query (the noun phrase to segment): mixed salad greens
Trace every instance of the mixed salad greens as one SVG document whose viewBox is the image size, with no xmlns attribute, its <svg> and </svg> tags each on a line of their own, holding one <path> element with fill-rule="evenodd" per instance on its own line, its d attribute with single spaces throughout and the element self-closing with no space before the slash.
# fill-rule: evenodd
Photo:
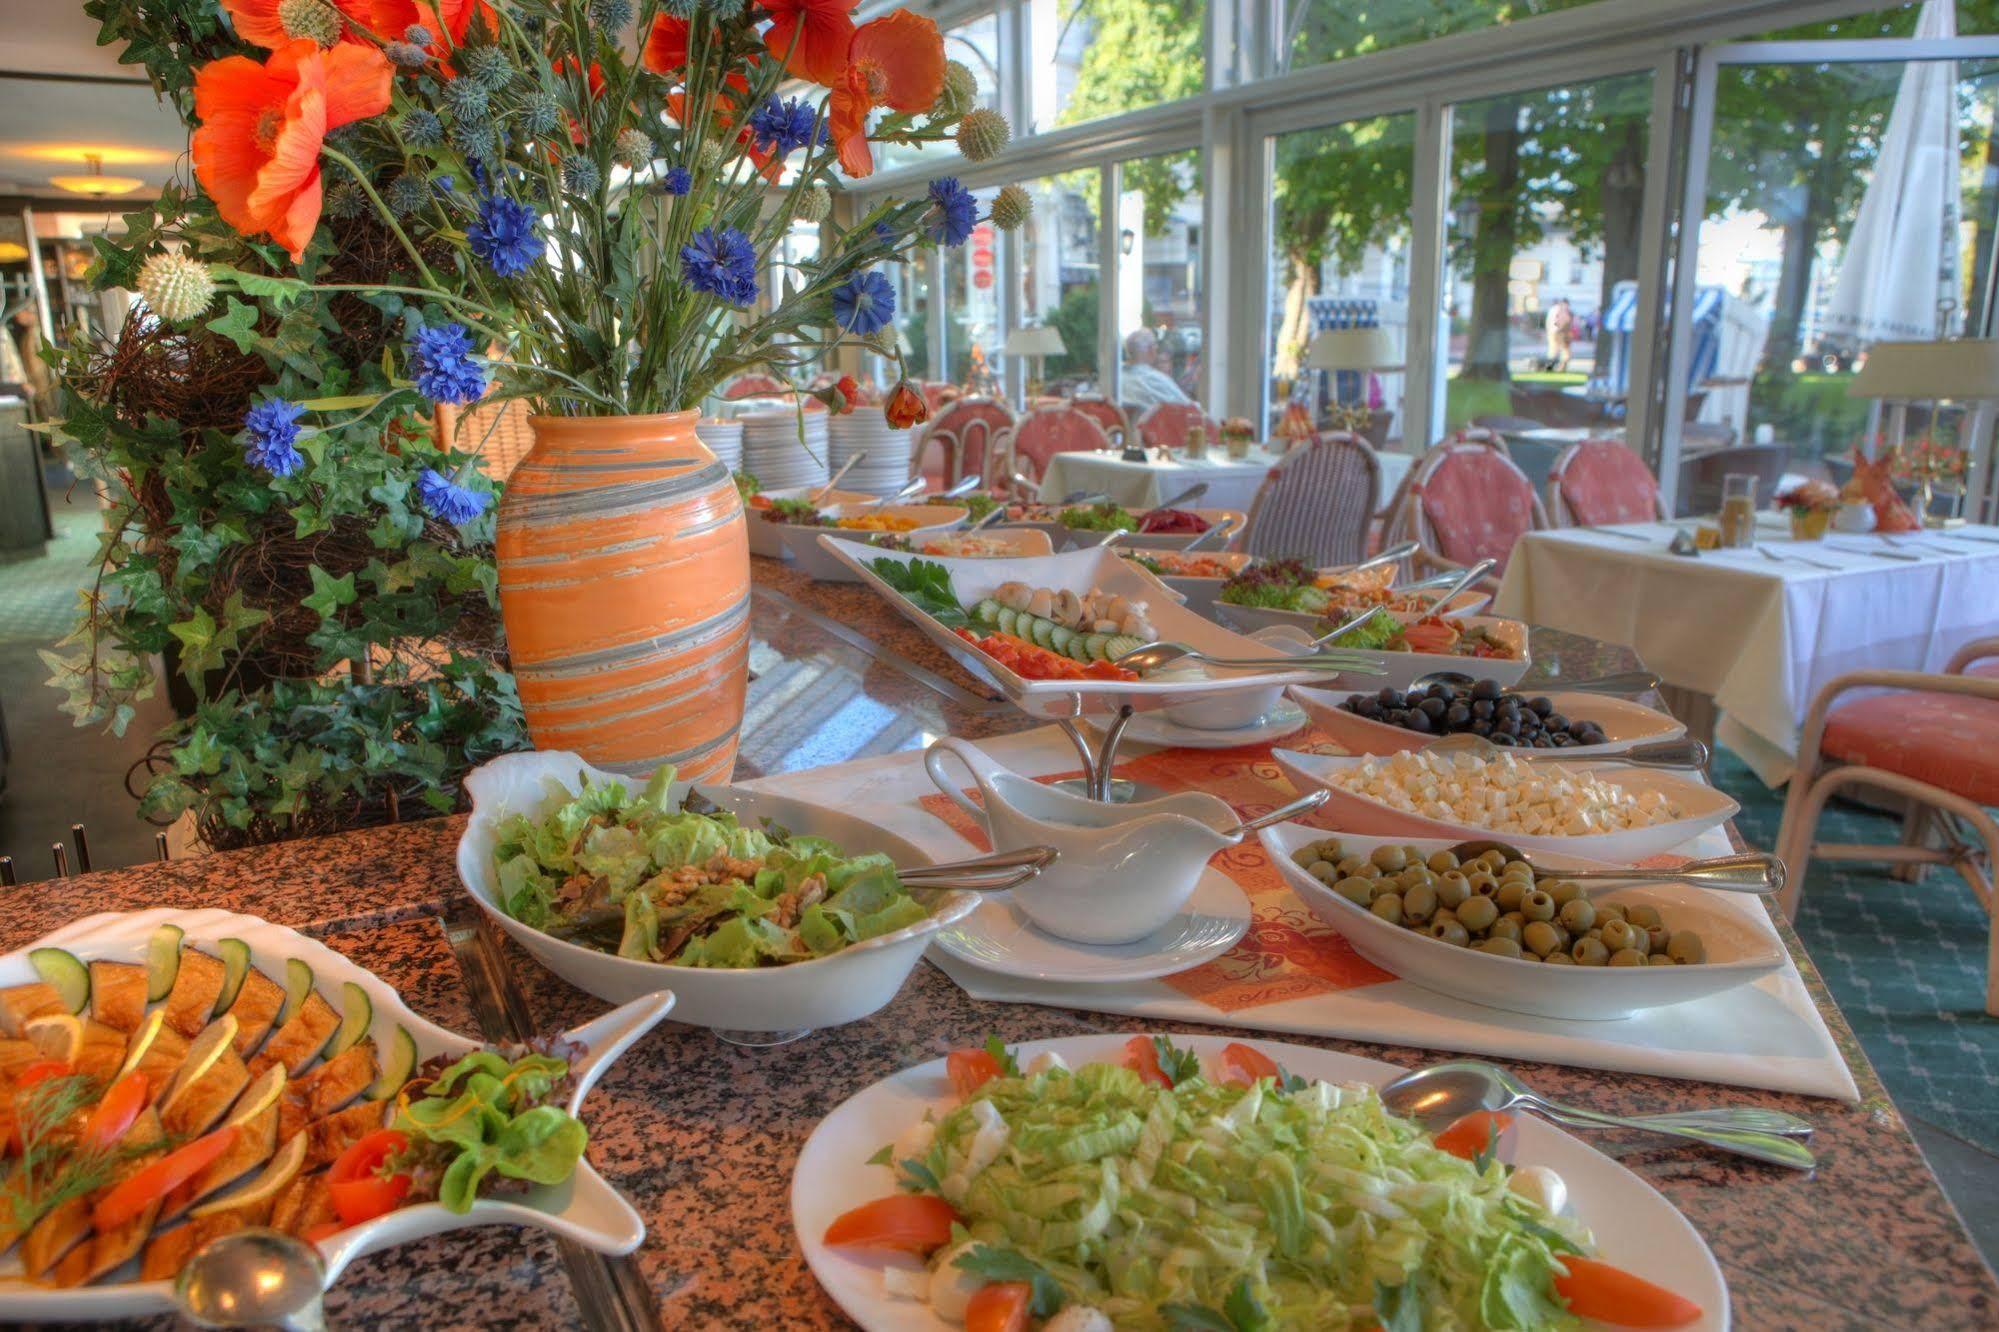
<svg viewBox="0 0 1999 1332">
<path fill-rule="evenodd" d="M 1044 1053 L 1025 1067 L 996 1041 L 952 1054 L 946 1064 L 961 1103 L 938 1119 L 925 1118 L 871 1159 L 894 1169 L 903 1192 L 853 1209 L 828 1228 L 827 1245 L 930 1253 L 928 1271 L 886 1270 L 887 1293 L 929 1300 L 937 1315 L 970 1328 L 1123 1329 L 1270 1332 L 1275 1329 L 1570 1329 L 1589 1316 L 1649 1326 L 1676 1326 L 1702 1316 L 1692 1302 L 1589 1257 L 1589 1232 L 1565 1214 L 1560 1179 L 1543 1170 L 1514 1171 L 1497 1158 L 1508 1116 L 1477 1115 L 1436 1135 L 1386 1111 L 1373 1087 L 1301 1080 L 1252 1047 L 1233 1042 L 1211 1074 L 1196 1055 L 1160 1037 L 1133 1037 L 1122 1062 L 1072 1068 Z"/>
<path fill-rule="evenodd" d="M 670 798 L 673 768 L 663 767 L 636 797 L 621 783 L 586 784 L 578 796 L 557 787 L 552 805 L 537 816 L 516 813 L 501 822 L 495 852 L 499 904 L 510 916 L 558 937 L 623 956 L 683 966 L 741 968 L 778 965 L 820 957 L 912 924 L 928 911 L 904 889 L 889 858 L 879 854 L 848 856 L 827 839 L 794 834 L 779 826 L 745 827 L 724 811 L 700 812 Z"/>
<path fill-rule="evenodd" d="M 390 1132 L 400 1138 L 386 1168 L 411 1177 L 414 1198 L 435 1196 L 450 1212 L 466 1214 L 479 1193 L 504 1189 L 506 1179 L 520 1184 L 556 1184 L 572 1175 L 589 1142 L 586 1127 L 562 1107 L 572 1088 L 571 1061 L 565 1054 L 528 1050 L 506 1053 L 484 1048 L 447 1064 L 440 1058 L 431 1077 L 421 1075 L 403 1090 Z"/>
<path fill-rule="evenodd" d="M 1224 582 L 1218 594 L 1219 600 L 1231 604 L 1257 608 L 1293 611 L 1309 614 L 1323 614 L 1331 603 L 1331 593 L 1316 584 L 1317 572 L 1300 560 L 1286 559 L 1251 564 Z"/>
<path fill-rule="evenodd" d="M 1072 530 L 1110 531 L 1121 528 L 1134 531 L 1138 529 L 1138 520 L 1121 506 L 1113 502 L 1104 502 L 1095 505 L 1064 508 L 1057 516 L 1057 521 Z"/>
</svg>

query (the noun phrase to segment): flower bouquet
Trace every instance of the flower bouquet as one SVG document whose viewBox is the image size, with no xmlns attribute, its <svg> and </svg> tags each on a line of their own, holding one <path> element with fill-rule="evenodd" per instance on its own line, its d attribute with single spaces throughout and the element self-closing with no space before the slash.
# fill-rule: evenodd
<svg viewBox="0 0 1999 1332">
<path fill-rule="evenodd" d="M 1807 480 L 1777 494 L 1774 498 L 1775 507 L 1788 512 L 1793 538 L 1800 540 L 1818 540 L 1823 538 L 1835 512 L 1841 507 L 1842 499 L 1839 490 L 1825 481 Z"/>
</svg>

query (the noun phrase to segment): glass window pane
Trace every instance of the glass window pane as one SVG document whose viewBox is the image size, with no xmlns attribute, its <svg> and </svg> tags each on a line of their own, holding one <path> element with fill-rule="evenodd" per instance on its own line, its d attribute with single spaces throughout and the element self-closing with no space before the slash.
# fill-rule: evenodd
<svg viewBox="0 0 1999 1332">
<path fill-rule="evenodd" d="M 1305 359 L 1317 334 L 1340 329 L 1381 328 L 1393 349 L 1390 364 L 1406 364 L 1411 233 L 1409 220 L 1414 174 L 1414 114 L 1404 113 L 1297 132 L 1275 137 L 1266 425 L 1273 433 L 1286 409 L 1295 402 L 1317 428 L 1358 427 L 1378 448 L 1404 436 L 1406 373 L 1365 369 L 1306 370 Z"/>
<path fill-rule="evenodd" d="M 1925 5 L 1918 0 L 1914 3 L 1892 6 L 1869 12 L 1799 25 L 1757 35 L 1748 40 L 1815 40 L 1827 38 L 1910 37 L 1915 35 L 1916 23 Z M 1959 34 L 1989 33 L 1999 29 L 1999 10 L 1987 0 L 1959 0 L 1955 8 L 1956 30 Z"/>
<path fill-rule="evenodd" d="M 997 15 L 991 13 L 944 30 L 946 58 L 962 63 L 973 72 L 978 84 L 977 106 L 998 110 L 999 68 Z M 925 161 L 941 164 L 957 155 L 955 144 L 948 137 L 944 141 L 914 144 L 882 143 L 875 145 L 877 169 L 885 170 Z"/>
<path fill-rule="evenodd" d="M 1452 172 L 1441 334 L 1447 343 L 1446 428 L 1454 430 L 1483 418 L 1508 418 L 1556 429 L 1588 428 L 1608 435 L 1620 430 L 1626 414 L 1651 87 L 1649 72 L 1457 104 L 1453 112 Z M 1524 450 L 1537 483 L 1554 457 L 1551 446 Z"/>
<path fill-rule="evenodd" d="M 1116 325 L 1123 364 L 1119 378 L 1119 399 L 1134 415 L 1159 402 L 1201 399 L 1206 306 L 1200 261 L 1204 171 L 1199 152 L 1189 151 L 1123 162 L 1116 226 L 1119 280 Z"/>
<path fill-rule="evenodd" d="M 895 329 L 905 374 L 912 379 L 931 379 L 930 336 L 932 309 L 932 284 L 928 281 L 926 256 L 918 253 L 908 261 L 886 266 L 897 295 Z M 892 382 L 895 366 L 883 358 L 869 356 L 867 361 L 879 384 Z"/>
<path fill-rule="evenodd" d="M 1099 278 L 1099 172 L 1087 169 L 1026 183 L 1034 207 L 1020 233 L 1022 288 L 1016 322 L 1052 326 L 1061 336 L 1064 352 L 1045 359 L 1042 388 L 1046 392 L 1072 394 L 1095 386 L 1098 378 Z M 1022 373 L 1031 377 L 1034 368 L 1029 364 Z"/>
<path fill-rule="evenodd" d="M 1029 90 L 1025 132 L 1043 132 L 1054 127 L 1106 117 L 1195 95 L 1205 88 L 1205 0 L 1028 0 Z"/>
<path fill-rule="evenodd" d="M 1285 29 L 1278 42 L 1278 69 L 1299 68 L 1344 59 L 1462 32 L 1488 28 L 1588 4 L 1594 0 L 1513 0 L 1503 4 L 1488 0 L 1381 0 L 1380 4 L 1356 5 L 1347 0 L 1284 0 Z"/>
<path fill-rule="evenodd" d="M 964 245 L 941 250 L 944 273 L 944 311 L 946 319 L 944 378 L 973 391 L 998 396 L 1001 382 L 1003 235 L 988 222 L 981 221 Z M 974 191 L 982 215 L 989 211 L 996 188 Z"/>
</svg>

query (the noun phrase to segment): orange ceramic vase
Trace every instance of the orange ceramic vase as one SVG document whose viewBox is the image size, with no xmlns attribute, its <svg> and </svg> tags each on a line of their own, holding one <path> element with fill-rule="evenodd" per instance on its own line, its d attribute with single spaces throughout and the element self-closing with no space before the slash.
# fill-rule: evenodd
<svg viewBox="0 0 1999 1332">
<path fill-rule="evenodd" d="M 742 505 L 729 471 L 696 437 L 697 412 L 625 417 L 532 417 L 536 443 L 508 480 L 498 513 L 497 556 L 501 604 L 511 661 L 531 737 L 539 750 L 573 750 L 597 766 L 637 777 L 669 762 L 691 781 L 726 781 L 731 775 L 745 703 L 750 587 L 747 539 Z"/>
</svg>

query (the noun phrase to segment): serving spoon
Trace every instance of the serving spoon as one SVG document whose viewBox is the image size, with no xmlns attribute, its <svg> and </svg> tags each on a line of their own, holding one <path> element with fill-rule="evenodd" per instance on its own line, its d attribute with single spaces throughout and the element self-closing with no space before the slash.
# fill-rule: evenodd
<svg viewBox="0 0 1999 1332">
<path fill-rule="evenodd" d="M 1406 1074 L 1380 1088 L 1381 1101 L 1389 1111 L 1413 1119 L 1434 1133 L 1475 1111 L 1497 1112 L 1517 1108 L 1533 1111 L 1570 1128 L 1606 1127 L 1632 1129 L 1694 1141 L 1725 1151 L 1797 1170 L 1814 1170 L 1817 1161 L 1809 1150 L 1791 1137 L 1718 1120 L 1716 1113 L 1707 1111 L 1699 1121 L 1685 1117 L 1639 1118 L 1617 1116 L 1546 1100 L 1503 1068 L 1480 1061 L 1458 1059 Z"/>
<path fill-rule="evenodd" d="M 1552 692 L 1579 692 L 1621 695 L 1639 694 L 1658 687 L 1661 678 L 1649 671 L 1630 671 L 1573 680 L 1538 680 L 1531 689 L 1503 688 L 1501 694 L 1522 698 L 1532 697 L 1537 689 Z M 1475 678 L 1465 673 L 1452 670 L 1437 670 L 1417 677 L 1407 688 L 1406 693 L 1414 693 L 1438 683 L 1455 686 L 1476 684 Z"/>
<path fill-rule="evenodd" d="M 318 1332 L 325 1327 L 322 1306 L 327 1271 L 315 1247 L 280 1231 L 258 1227 L 231 1232 L 210 1241 L 191 1256 L 174 1283 L 174 1298 L 188 1321 L 199 1327 L 277 1327 L 304 1332 Z"/>
<path fill-rule="evenodd" d="M 1523 761 L 1558 761 L 1623 764 L 1640 767 L 1699 771 L 1709 763 L 1709 749 L 1703 742 L 1689 737 L 1634 745 L 1627 749 L 1610 753 L 1578 754 L 1560 748 L 1539 749 L 1523 746 L 1500 746 L 1484 736 L 1473 733 L 1456 733 L 1438 737 L 1423 748 L 1432 752 L 1468 752 L 1483 758 L 1493 758 L 1503 753 Z"/>
<path fill-rule="evenodd" d="M 1198 661 L 1219 666 L 1343 671 L 1369 675 L 1386 675 L 1386 668 L 1373 658 L 1352 654 L 1339 655 L 1322 652 L 1301 656 L 1276 656 L 1249 658 L 1212 656 L 1184 643 L 1157 641 L 1140 646 L 1113 660 L 1111 664 L 1143 675 L 1183 659 Z"/>
<path fill-rule="evenodd" d="M 849 471 L 868 457 L 867 450 L 860 450 L 853 454 L 838 468 L 824 485 L 811 496 L 811 503 L 816 507 L 833 491 L 837 488 L 839 483 Z"/>
<path fill-rule="evenodd" d="M 1152 507 L 1156 509 L 1172 509 L 1190 500 L 1197 499 L 1204 495 L 1209 488 L 1209 483 L 1202 480 Z"/>
<path fill-rule="evenodd" d="M 1336 577 L 1365 571 L 1378 566 L 1400 562 L 1415 554 L 1419 549 L 1419 543 L 1413 540 L 1400 543 L 1358 563 L 1321 570 L 1323 574 Z"/>
<path fill-rule="evenodd" d="M 1213 524 L 1205 531 L 1196 535 L 1187 545 L 1181 548 L 1181 553 L 1192 553 L 1219 539 L 1224 539 L 1235 529 L 1237 522 L 1234 516 L 1230 515 Z"/>
<path fill-rule="evenodd" d="M 927 479 L 919 475 L 912 478 L 897 491 L 879 498 L 870 506 L 868 512 L 878 511 L 895 502 L 909 498 L 920 492 L 927 483 Z"/>
<path fill-rule="evenodd" d="M 1552 869 L 1535 866 L 1529 855 L 1505 841 L 1478 839 L 1458 843 L 1446 849 L 1462 862 L 1494 849 L 1510 860 L 1521 860 L 1534 868 L 1537 877 L 1583 882 L 1658 883 L 1681 883 L 1714 890 L 1768 896 L 1780 893 L 1788 876 L 1784 862 L 1772 854 L 1751 852 L 1691 860 L 1669 869 Z"/>
</svg>

